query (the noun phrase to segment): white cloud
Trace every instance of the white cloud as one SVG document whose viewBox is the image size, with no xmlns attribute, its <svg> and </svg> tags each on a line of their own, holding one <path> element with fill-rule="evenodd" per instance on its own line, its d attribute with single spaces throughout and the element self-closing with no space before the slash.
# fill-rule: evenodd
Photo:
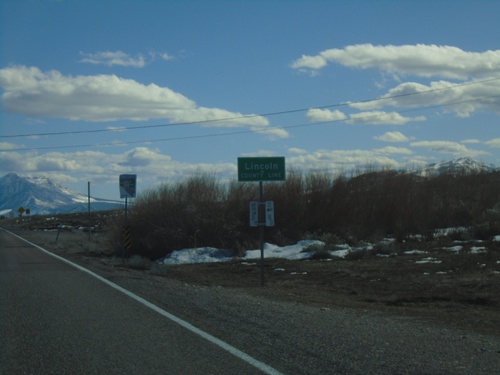
<svg viewBox="0 0 500 375">
<path fill-rule="evenodd" d="M 400 147 L 387 146 L 387 147 L 382 148 L 374 150 L 377 154 L 386 155 L 398 154 L 403 155 L 411 155 L 412 151 L 406 148 Z"/>
<path fill-rule="evenodd" d="M 417 142 L 412 142 L 410 145 L 413 147 L 425 148 L 429 151 L 454 155 L 455 156 L 468 156 L 473 157 L 486 154 L 484 151 L 468 149 L 467 147 L 462 144 L 456 142 L 448 141 L 419 141 Z"/>
<path fill-rule="evenodd" d="M 477 144 L 481 143 L 481 141 L 477 139 L 467 139 L 460 141 L 460 143 L 465 144 Z"/>
<path fill-rule="evenodd" d="M 297 148 L 293 147 L 288 149 L 288 152 L 294 154 L 299 154 L 304 155 L 302 154 L 307 154 L 307 150 L 301 148 Z"/>
<path fill-rule="evenodd" d="M 427 119 L 423 116 L 413 117 L 406 117 L 396 112 L 370 111 L 366 111 L 368 112 L 364 112 L 350 115 L 350 119 L 346 123 L 355 124 L 360 124 L 383 125 L 401 125 L 411 121 L 424 121 Z"/>
<path fill-rule="evenodd" d="M 141 53 L 135 56 L 119 51 L 102 51 L 104 52 L 88 53 L 80 52 L 80 55 L 84 57 L 78 62 L 92 64 L 96 65 L 115 66 L 132 67 L 141 68 L 158 59 L 166 61 L 175 59 L 175 57 L 163 52 L 150 51 L 147 60 Z"/>
<path fill-rule="evenodd" d="M 160 150 L 143 147 L 138 147 L 121 153 L 108 153 L 96 151 L 70 152 L 52 152 L 41 154 L 34 152 L 27 154 L 13 151 L 9 152 L 0 152 L 0 173 L 8 173 L 14 171 L 23 174 L 45 175 L 49 177 L 54 177 L 56 181 L 69 181 L 77 175 L 92 176 L 92 180 L 107 184 L 117 183 L 118 175 L 125 173 L 137 173 L 143 179 L 152 182 L 161 182 L 167 179 L 178 179 L 197 171 L 214 172 L 229 176 L 236 175 L 236 163 L 220 163 L 216 164 L 200 163 L 184 163 L 174 160 L 171 156 L 162 154 Z"/>
<path fill-rule="evenodd" d="M 126 131 L 126 127 L 119 127 L 109 126 L 106 128 L 110 131 L 117 132 L 121 132 Z"/>
<path fill-rule="evenodd" d="M 470 82 L 460 85 L 445 81 L 431 82 L 429 86 L 413 82 L 409 82 L 403 83 L 389 90 L 386 94 L 375 100 L 367 102 L 350 104 L 351 107 L 361 110 L 371 110 L 383 108 L 386 106 L 390 106 L 398 108 L 408 108 L 442 106 L 447 111 L 455 112 L 460 117 L 467 117 L 474 112 L 483 109 L 500 113 L 500 86 L 497 80 L 485 80 L 487 81 Z"/>
<path fill-rule="evenodd" d="M 116 66 L 133 67 L 143 67 L 146 65 L 146 61 L 142 55 L 138 55 L 134 57 L 121 51 L 107 51 L 105 52 L 87 53 L 79 52 L 84 57 L 79 61 L 83 63 L 88 63 L 96 65 Z"/>
<path fill-rule="evenodd" d="M 30 155 L 23 154 L 16 152 L 0 152 L 0 172 L 5 173 L 9 173 L 14 171 L 18 171 L 20 172 L 25 170 L 26 162 L 30 161 L 29 158 Z"/>
<path fill-rule="evenodd" d="M 405 117 L 396 112 L 370 111 L 355 114 L 351 114 L 349 118 L 346 122 L 352 124 L 388 125 L 400 125 L 412 121 L 424 121 L 427 119 L 423 116 L 413 117 Z M 313 108 L 309 110 L 306 115 L 309 120 L 318 122 L 341 121 L 347 119 L 347 116 L 339 110 L 332 111 L 328 109 Z"/>
<path fill-rule="evenodd" d="M 380 136 L 378 136 L 374 137 L 374 139 L 386 142 L 408 142 L 409 140 L 410 139 L 400 132 L 396 131 L 392 132 L 387 132 Z"/>
<path fill-rule="evenodd" d="M 247 115 L 218 108 L 198 107 L 194 101 L 168 88 L 153 84 L 145 85 L 133 80 L 121 78 L 114 75 L 76 76 L 65 76 L 57 71 L 53 71 L 45 73 L 34 67 L 14 66 L 0 69 L 0 85 L 4 91 L 2 95 L 3 106 L 6 111 L 23 114 L 27 116 L 59 118 L 74 120 L 97 121 L 103 122 L 107 121 L 128 120 L 142 121 L 152 119 L 168 119 L 172 122 L 202 122 L 205 127 L 249 127 L 254 130 L 263 130 L 270 124 L 265 117 L 251 114 Z M 277 137 L 285 137 L 289 135 L 284 131 L 269 130 Z"/>
<path fill-rule="evenodd" d="M 10 143 L 8 142 L 0 142 L 0 152 L 3 151 L 8 151 L 18 149 L 23 147 L 22 145 Z"/>
<path fill-rule="evenodd" d="M 291 64 L 291 68 L 296 69 L 306 68 L 315 69 L 320 69 L 326 66 L 327 65 L 327 61 L 323 56 L 319 55 L 315 56 L 311 56 L 303 55 L 302 57 L 295 61 Z"/>
<path fill-rule="evenodd" d="M 297 153 L 293 156 L 287 158 L 287 165 L 290 165 L 294 169 L 306 171 L 322 171 L 330 173 L 342 173 L 357 170 L 376 168 L 392 168 L 397 169 L 405 166 L 391 156 L 400 155 L 404 156 L 413 154 L 410 150 L 404 148 L 388 147 L 385 148 L 370 150 L 361 150 L 357 149 L 349 150 L 319 150 L 308 153 L 304 152 Z"/>
<path fill-rule="evenodd" d="M 471 78 L 489 77 L 493 74 L 497 76 L 500 66 L 500 50 L 490 50 L 483 52 L 468 52 L 452 46 L 425 45 L 425 44 L 394 46 L 396 45 L 385 45 L 359 44 L 348 46 L 342 49 L 329 49 L 321 52 L 317 55 L 313 56 L 304 55 L 292 63 L 291 67 L 295 69 L 310 69 L 317 70 L 323 68 L 330 62 L 335 62 L 348 67 L 365 69 L 372 68 L 385 72 L 395 74 L 412 75 L 423 77 L 439 77 L 465 80 Z"/>
<path fill-rule="evenodd" d="M 491 147 L 498 148 L 500 148 L 500 138 L 495 138 L 485 142 L 485 143 Z"/>
<path fill-rule="evenodd" d="M 171 157 L 167 156 L 160 157 L 158 150 L 154 150 L 144 147 L 138 147 L 129 151 L 123 156 L 124 160 L 117 163 L 122 166 L 125 166 L 134 168 L 138 167 L 142 168 L 147 167 L 152 164 L 157 162 L 166 163 L 171 162 Z"/>
<path fill-rule="evenodd" d="M 396 77 L 409 75 L 426 78 L 437 77 L 446 79 L 432 82 L 428 85 L 415 82 L 403 82 L 378 99 L 369 102 L 353 103 L 349 106 L 363 111 L 379 109 L 389 106 L 400 108 L 410 108 L 430 106 L 445 106 L 445 111 L 453 112 L 460 117 L 468 117 L 473 112 L 484 109 L 500 113 L 500 85 L 498 84 L 500 76 L 500 50 L 490 50 L 482 52 L 474 52 L 464 51 L 457 47 L 419 44 L 415 45 L 384 45 L 361 44 L 348 46 L 342 49 L 328 49 L 314 56 L 303 56 L 292 63 L 291 68 L 304 70 L 317 71 L 331 63 L 338 63 L 347 67 L 361 69 L 377 69 L 384 74 Z M 460 80 L 465 83 L 459 85 L 445 80 L 447 79 Z"/>
<path fill-rule="evenodd" d="M 332 111 L 328 109 L 313 108 L 308 110 L 306 115 L 309 120 L 314 121 L 320 122 L 325 121 L 340 121 L 346 119 L 347 117 L 345 114 L 338 110 Z"/>
<path fill-rule="evenodd" d="M 158 58 L 165 61 L 174 60 L 175 58 L 175 57 L 165 52 L 150 52 L 149 54 L 153 61 L 154 60 L 157 58 Z"/>
<path fill-rule="evenodd" d="M 276 127 L 266 128 L 258 128 L 256 127 L 251 129 L 259 134 L 263 134 L 267 136 L 267 139 L 271 140 L 275 140 L 280 139 L 289 138 L 289 133 L 284 129 Z"/>
</svg>

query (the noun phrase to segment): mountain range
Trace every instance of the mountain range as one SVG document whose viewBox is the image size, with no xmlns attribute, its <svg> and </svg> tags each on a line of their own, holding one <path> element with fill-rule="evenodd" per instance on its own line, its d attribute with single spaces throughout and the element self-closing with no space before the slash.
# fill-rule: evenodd
<svg viewBox="0 0 500 375">
<path fill-rule="evenodd" d="M 22 177 L 14 173 L 10 173 L 0 178 L 0 216 L 17 214 L 19 209 L 29 210 L 30 214 L 46 214 L 65 213 L 84 212 L 88 210 L 88 204 L 89 200 L 87 196 L 69 189 L 44 177 L 36 177 L 32 178 Z M 499 168 L 476 161 L 470 158 L 458 158 L 452 160 L 428 165 L 427 167 L 414 171 L 417 175 L 426 176 L 433 176 L 446 173 L 464 173 L 491 172 L 500 170 Z M 117 201 L 113 201 L 90 197 L 91 211 L 97 211 L 121 208 L 124 203 Z"/>
<path fill-rule="evenodd" d="M 0 215 L 18 214 L 19 210 L 24 210 L 24 214 L 48 214 L 65 213 L 84 212 L 88 210 L 89 197 L 71 190 L 45 177 L 22 177 L 14 173 L 10 173 L 0 178 Z M 120 202 L 90 197 L 91 211 L 98 211 L 118 208 L 122 206 Z"/>
<path fill-rule="evenodd" d="M 462 157 L 447 161 L 436 163 L 430 164 L 426 167 L 415 172 L 422 176 L 431 176 L 443 174 L 467 174 L 481 172 L 491 172 L 500 170 L 493 165 L 479 162 L 468 157 Z"/>
</svg>

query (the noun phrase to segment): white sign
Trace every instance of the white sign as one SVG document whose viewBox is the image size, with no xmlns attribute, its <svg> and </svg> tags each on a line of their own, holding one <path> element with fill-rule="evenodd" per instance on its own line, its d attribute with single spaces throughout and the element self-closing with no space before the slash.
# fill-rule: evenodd
<svg viewBox="0 0 500 375">
<path fill-rule="evenodd" d="M 258 222 L 259 215 L 258 214 L 258 208 L 259 202 L 255 201 L 251 201 L 250 204 L 250 226 L 253 227 L 257 227 L 259 223 Z"/>
<path fill-rule="evenodd" d="M 265 210 L 266 226 L 270 227 L 274 226 L 274 202 L 272 201 L 266 201 L 265 204 Z"/>
<path fill-rule="evenodd" d="M 136 175 L 134 174 L 121 174 L 119 179 L 120 193 L 120 198 L 134 198 L 136 195 Z"/>
</svg>

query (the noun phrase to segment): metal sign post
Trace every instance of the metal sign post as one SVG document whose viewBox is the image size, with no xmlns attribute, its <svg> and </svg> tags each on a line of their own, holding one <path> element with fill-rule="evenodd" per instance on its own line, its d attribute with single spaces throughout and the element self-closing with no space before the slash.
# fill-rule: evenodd
<svg viewBox="0 0 500 375">
<path fill-rule="evenodd" d="M 259 226 L 260 248 L 260 254 L 261 256 L 260 261 L 260 265 L 261 271 L 260 273 L 261 277 L 261 287 L 265 287 L 264 268 L 264 228 L 262 224 L 261 226 L 260 214 L 259 217 Z M 259 180 L 259 188 L 260 204 L 262 204 L 263 200 L 263 182 Z"/>
<path fill-rule="evenodd" d="M 261 258 L 260 263 L 261 287 L 265 286 L 264 273 L 264 226 L 274 226 L 274 202 L 270 201 L 264 202 L 263 195 L 263 181 L 281 181 L 285 180 L 285 157 L 240 157 L 238 160 L 238 181 L 242 182 L 255 181 L 259 181 L 259 202 L 254 201 L 250 202 L 250 227 L 259 227 L 260 249 Z M 266 210 L 259 210 L 259 206 L 264 206 Z"/>
<path fill-rule="evenodd" d="M 91 217 L 91 210 L 90 187 L 90 181 L 88 181 L 88 242 L 89 240 L 88 245 L 87 252 L 90 253 L 91 234 L 91 226 L 92 222 Z"/>
<path fill-rule="evenodd" d="M 130 234 L 130 229 L 128 225 L 128 197 L 134 198 L 136 195 L 136 174 L 123 174 L 119 176 L 120 198 L 125 198 L 125 214 L 124 239 L 124 244 L 122 248 L 122 258 L 124 258 L 125 250 L 126 248 L 129 252 L 130 250 L 131 239 Z"/>
</svg>

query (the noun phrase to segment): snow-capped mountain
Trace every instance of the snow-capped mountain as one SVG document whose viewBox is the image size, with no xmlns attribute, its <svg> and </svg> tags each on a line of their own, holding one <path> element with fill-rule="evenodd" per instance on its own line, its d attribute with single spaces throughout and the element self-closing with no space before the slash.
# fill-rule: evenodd
<svg viewBox="0 0 500 375">
<path fill-rule="evenodd" d="M 493 165 L 489 165 L 484 163 L 479 162 L 468 157 L 462 157 L 451 160 L 438 163 L 429 164 L 427 167 L 422 169 L 418 171 L 418 174 L 422 176 L 433 176 L 443 174 L 466 174 L 482 172 L 491 172 L 499 170 L 498 168 Z"/>
<path fill-rule="evenodd" d="M 36 177 L 32 178 L 22 177 L 14 173 L 10 173 L 0 178 L 0 214 L 5 215 L 11 212 L 17 214 L 19 208 L 29 209 L 31 214 L 46 214 L 59 213 L 80 212 L 88 210 L 88 197 L 77 192 L 71 190 L 44 177 Z M 120 207 L 120 203 L 107 201 L 102 199 L 90 198 L 92 211 L 111 209 Z"/>
</svg>

